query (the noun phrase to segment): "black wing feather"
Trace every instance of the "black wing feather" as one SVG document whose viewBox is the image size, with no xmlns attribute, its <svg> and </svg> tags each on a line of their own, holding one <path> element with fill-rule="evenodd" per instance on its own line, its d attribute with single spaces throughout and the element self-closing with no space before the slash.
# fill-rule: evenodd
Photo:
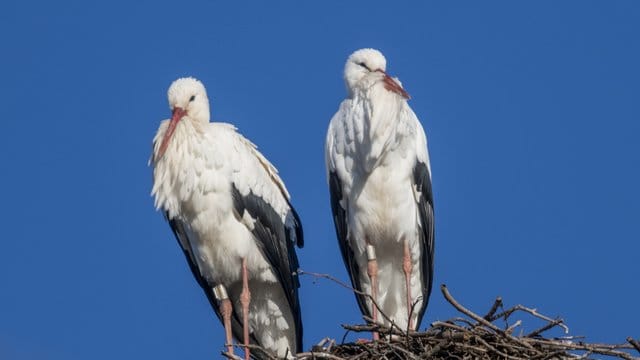
<svg viewBox="0 0 640 360">
<path fill-rule="evenodd" d="M 425 163 L 418 161 L 415 166 L 413 172 L 414 180 L 417 190 L 421 192 L 421 196 L 418 205 L 421 225 L 420 229 L 422 261 L 422 269 L 423 275 L 422 282 L 423 305 L 418 314 L 417 321 L 418 326 L 421 322 L 427 307 L 432 288 L 434 265 L 434 236 L 435 232 L 434 205 L 431 178 L 428 168 Z"/>
<path fill-rule="evenodd" d="M 239 191 L 232 183 L 232 193 L 235 209 L 241 218 L 245 211 L 255 220 L 253 233 L 258 243 L 259 248 L 275 271 L 279 281 L 282 285 L 288 302 L 293 314 L 296 325 L 296 339 L 298 352 L 302 350 L 302 325 L 300 307 L 298 296 L 298 289 L 300 285 L 297 272 L 299 264 L 295 250 L 295 245 L 302 247 L 304 243 L 301 222 L 293 207 L 289 204 L 290 212 L 286 215 L 284 223 L 274 208 L 261 197 L 256 195 L 252 192 L 244 196 Z"/>
<path fill-rule="evenodd" d="M 342 190 L 342 185 L 336 172 L 332 171 L 329 175 L 329 183 L 331 204 L 336 233 L 343 260 L 348 270 L 352 285 L 357 291 L 362 291 L 362 286 L 360 282 L 360 270 L 355 260 L 353 252 L 348 239 L 348 231 L 346 221 L 346 210 L 339 204 L 343 197 Z M 371 314 L 366 304 L 367 297 L 354 292 L 359 307 L 362 313 L 371 318 Z"/>
<path fill-rule="evenodd" d="M 214 294 L 213 289 L 217 284 L 212 283 L 203 276 L 194 257 L 193 253 L 184 223 L 180 220 L 176 218 L 170 219 L 166 211 L 165 216 L 183 252 L 195 279 L 203 290 L 210 304 L 221 323 L 223 322 L 219 307 L 219 303 Z M 239 315 L 233 310 L 231 319 L 232 333 L 236 339 L 242 339 L 243 335 L 243 322 Z M 250 335 L 250 341 L 253 345 L 258 343 L 252 332 Z"/>
</svg>

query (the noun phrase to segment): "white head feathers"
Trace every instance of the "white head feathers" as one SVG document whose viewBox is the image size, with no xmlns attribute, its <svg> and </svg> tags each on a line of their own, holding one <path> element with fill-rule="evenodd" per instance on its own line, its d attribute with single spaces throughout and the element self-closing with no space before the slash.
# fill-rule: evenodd
<svg viewBox="0 0 640 360">
<path fill-rule="evenodd" d="M 349 94 L 351 95 L 354 88 L 363 78 L 372 73 L 379 71 L 386 72 L 386 60 L 383 54 L 377 50 L 369 48 L 365 48 L 356 51 L 349 56 L 345 65 L 344 72 L 344 78 Z"/>
<path fill-rule="evenodd" d="M 209 122 L 210 117 L 209 106 L 209 102 L 204 85 L 198 80 L 191 77 L 176 79 L 169 88 L 167 94 L 170 107 L 172 111 L 176 108 L 181 108 L 186 112 L 186 116 L 198 122 Z"/>
</svg>

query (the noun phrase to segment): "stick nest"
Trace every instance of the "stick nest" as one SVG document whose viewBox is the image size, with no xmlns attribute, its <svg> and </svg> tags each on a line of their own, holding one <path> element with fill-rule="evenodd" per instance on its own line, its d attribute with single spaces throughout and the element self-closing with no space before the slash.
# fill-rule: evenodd
<svg viewBox="0 0 640 360">
<path fill-rule="evenodd" d="M 458 303 L 451 295 L 446 286 L 442 285 L 441 290 L 446 300 L 464 316 L 444 321 L 435 321 L 425 332 L 406 331 L 393 326 L 387 327 L 372 324 L 362 325 L 342 325 L 346 330 L 356 332 L 379 332 L 382 338 L 378 341 L 346 343 L 337 346 L 333 340 L 324 339 L 309 352 L 297 354 L 299 360 L 314 359 L 353 360 L 380 359 L 458 359 L 462 360 L 525 359 L 584 359 L 607 358 L 640 360 L 635 354 L 640 354 L 640 343 L 629 336 L 623 344 L 599 344 L 583 342 L 580 337 L 568 336 L 547 338 L 542 335 L 553 330 L 568 334 L 568 328 L 560 318 L 553 319 L 539 313 L 534 309 L 518 305 L 504 310 L 502 299 L 498 297 L 486 315 L 478 315 Z M 525 334 L 521 330 L 522 319 L 512 320 L 524 316 L 544 325 Z M 514 335 L 519 329 L 520 335 Z"/>
</svg>

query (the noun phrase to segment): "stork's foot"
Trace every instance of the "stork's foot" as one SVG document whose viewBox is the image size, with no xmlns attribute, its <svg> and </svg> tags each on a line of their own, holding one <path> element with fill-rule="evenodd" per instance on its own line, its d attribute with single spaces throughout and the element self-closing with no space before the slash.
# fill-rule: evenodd
<svg viewBox="0 0 640 360">
<path fill-rule="evenodd" d="M 413 325 L 411 316 L 412 314 L 412 309 L 411 286 L 411 282 L 412 264 L 410 251 L 408 243 L 404 240 L 403 272 L 404 271 L 406 283 L 406 293 L 407 309 L 408 323 L 409 329 L 413 329 Z"/>
<path fill-rule="evenodd" d="M 242 270 L 243 286 L 242 291 L 240 295 L 240 301 L 242 306 L 243 316 L 243 335 L 244 337 L 243 342 L 245 346 L 245 360 L 250 360 L 249 337 L 249 315 L 250 293 L 248 283 L 248 274 L 246 262 L 246 258 L 243 258 L 242 263 Z"/>
<path fill-rule="evenodd" d="M 227 348 L 227 352 L 234 355 L 233 344 L 232 332 L 231 325 L 231 319 L 232 307 L 231 302 L 228 298 L 222 301 L 220 307 L 220 311 L 222 315 L 225 331 L 226 340 Z"/>
<path fill-rule="evenodd" d="M 232 330 L 231 325 L 232 305 L 229 299 L 227 291 L 224 285 L 220 284 L 213 288 L 214 295 L 219 303 L 219 310 L 221 315 L 222 315 L 225 332 L 227 351 L 228 354 L 234 355 L 233 346 Z"/>
<path fill-rule="evenodd" d="M 378 324 L 378 311 L 377 307 L 373 302 L 377 303 L 377 292 L 378 286 L 377 279 L 378 267 L 376 258 L 375 249 L 372 245 L 368 244 L 366 248 L 367 254 L 368 263 L 367 272 L 370 278 L 371 282 L 371 296 L 373 300 L 371 305 L 372 311 L 372 318 L 374 323 Z M 374 341 L 379 340 L 379 334 L 376 330 L 371 334 Z"/>
</svg>

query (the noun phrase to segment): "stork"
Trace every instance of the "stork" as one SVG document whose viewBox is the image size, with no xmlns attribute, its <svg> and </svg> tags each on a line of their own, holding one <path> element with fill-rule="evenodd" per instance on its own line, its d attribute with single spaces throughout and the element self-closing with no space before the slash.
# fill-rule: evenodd
<svg viewBox="0 0 640 360">
<path fill-rule="evenodd" d="M 325 151 L 326 167 L 334 222 L 340 250 L 354 288 L 370 296 L 356 293 L 356 299 L 362 313 L 378 323 L 389 326 L 393 323 L 401 329 L 415 329 L 419 326 L 427 306 L 432 286 L 434 247 L 434 214 L 430 164 L 425 133 L 417 117 L 407 103 L 409 96 L 398 80 L 390 77 L 386 72 L 386 59 L 379 51 L 372 49 L 360 49 L 349 56 L 344 68 L 344 77 L 348 94 L 331 120 L 326 138 Z M 380 336 L 374 332 L 374 341 Z"/>
<path fill-rule="evenodd" d="M 171 119 L 162 121 L 153 140 L 153 153 L 150 161 L 153 167 L 153 183 L 152 194 L 155 198 L 155 207 L 163 212 L 184 254 L 192 272 L 224 326 L 228 353 L 233 353 L 233 336 L 245 345 L 245 359 L 261 356 L 255 351 L 252 355 L 247 345 L 256 343 L 279 357 L 291 357 L 302 348 L 302 326 L 298 293 L 299 281 L 297 276 L 298 262 L 294 245 L 303 246 L 303 235 L 300 220 L 290 201 L 290 196 L 275 167 L 257 150 L 256 146 L 236 131 L 234 125 L 210 121 L 209 103 L 204 85 L 194 78 L 182 78 L 173 82 L 168 91 L 168 99 L 172 114 Z"/>
</svg>

